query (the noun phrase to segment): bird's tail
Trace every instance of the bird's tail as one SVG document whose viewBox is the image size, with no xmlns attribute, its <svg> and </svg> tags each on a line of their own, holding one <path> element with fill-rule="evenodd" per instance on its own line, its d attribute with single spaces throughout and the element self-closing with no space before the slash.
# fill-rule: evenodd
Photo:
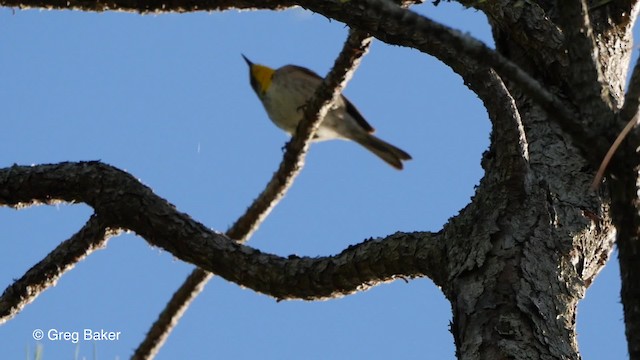
<svg viewBox="0 0 640 360">
<path fill-rule="evenodd" d="M 402 161 L 413 159 L 409 154 L 395 146 L 388 143 L 380 139 L 373 135 L 368 134 L 365 136 L 354 140 L 396 169 L 401 170 L 403 169 L 403 165 Z"/>
</svg>

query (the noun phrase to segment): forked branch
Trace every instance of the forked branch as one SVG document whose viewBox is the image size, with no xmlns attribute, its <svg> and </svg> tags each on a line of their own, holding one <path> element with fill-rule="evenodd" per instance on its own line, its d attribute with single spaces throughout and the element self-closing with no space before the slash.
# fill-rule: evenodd
<svg viewBox="0 0 640 360">
<path fill-rule="evenodd" d="M 59 278 L 94 251 L 105 247 L 109 238 L 118 234 L 119 230 L 109 229 L 99 216 L 93 215 L 81 229 L 70 238 L 59 245 L 42 260 L 26 272 L 22 277 L 6 288 L 0 299 L 0 324 L 10 320 L 22 310 L 26 305 L 30 303 L 41 293 L 48 288 L 56 284 Z"/>
<path fill-rule="evenodd" d="M 348 248 L 336 256 L 313 258 L 291 256 L 287 258 L 264 253 L 238 243 L 221 234 L 211 230 L 175 209 L 170 203 L 159 197 L 129 174 L 99 162 L 82 162 L 32 166 L 15 166 L 0 170 L 0 206 L 18 207 L 26 203 L 59 201 L 70 202 L 84 202 L 93 207 L 105 227 L 131 230 L 155 246 L 165 249 L 180 259 L 217 274 L 230 281 L 280 299 L 305 299 L 312 300 L 344 296 L 396 278 L 429 277 L 437 284 L 443 285 L 446 280 L 446 256 L 440 234 L 422 233 L 395 234 L 381 240 L 370 240 Z"/>
<path fill-rule="evenodd" d="M 309 144 L 320 122 L 326 114 L 330 105 L 340 93 L 355 70 L 362 56 L 367 52 L 371 39 L 367 34 L 351 30 L 349 35 L 332 69 L 305 108 L 303 118 L 299 125 L 295 136 L 287 145 L 283 160 L 264 190 L 254 201 L 245 212 L 230 228 L 226 233 L 230 238 L 242 243 L 246 241 L 268 215 L 288 190 L 302 169 Z M 145 338 L 134 353 L 133 359 L 145 359 L 154 357 L 169 335 L 175 325 L 191 303 L 202 290 L 207 282 L 212 278 L 213 274 L 197 267 L 174 294 L 150 329 Z"/>
</svg>

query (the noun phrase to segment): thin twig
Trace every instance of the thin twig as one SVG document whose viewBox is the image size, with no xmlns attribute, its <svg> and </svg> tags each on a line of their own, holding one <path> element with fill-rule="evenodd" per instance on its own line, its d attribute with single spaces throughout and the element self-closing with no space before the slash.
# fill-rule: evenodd
<svg viewBox="0 0 640 360">
<path fill-rule="evenodd" d="M 362 56 L 367 52 L 371 39 L 368 34 L 351 30 L 345 44 L 332 69 L 305 108 L 303 118 L 298 127 L 295 135 L 287 145 L 283 160 L 278 169 L 263 191 L 247 210 L 230 228 L 226 234 L 231 238 L 241 243 L 245 242 L 259 226 L 292 185 L 294 180 L 302 169 L 305 157 L 314 134 L 335 99 L 340 93 L 357 67 Z M 197 267 L 174 294 L 132 357 L 134 359 L 149 359 L 154 357 L 168 337 L 170 333 L 190 304 L 214 275 Z"/>
<path fill-rule="evenodd" d="M 597 172 L 591 184 L 590 189 L 595 191 L 599 186 L 603 177 L 607 167 L 620 145 L 625 138 L 630 132 L 638 123 L 638 118 L 637 114 L 629 120 L 623 129 L 618 135 L 613 143 L 607 152 L 601 163 Z"/>
<path fill-rule="evenodd" d="M 606 170 L 614 155 L 622 142 L 637 123 L 638 119 L 638 112 L 640 101 L 640 59 L 636 61 L 627 92 L 625 94 L 624 104 L 617 116 L 625 125 L 616 138 L 601 162 L 598 170 L 591 185 L 591 190 L 596 190 L 600 184 Z"/>
</svg>

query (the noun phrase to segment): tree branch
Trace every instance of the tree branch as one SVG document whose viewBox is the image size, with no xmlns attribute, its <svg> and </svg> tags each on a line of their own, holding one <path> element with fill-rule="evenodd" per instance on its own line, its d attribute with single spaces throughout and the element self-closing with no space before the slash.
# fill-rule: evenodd
<svg viewBox="0 0 640 360">
<path fill-rule="evenodd" d="M 383 239 L 371 240 L 352 246 L 335 256 L 314 258 L 290 256 L 286 258 L 264 253 L 235 242 L 224 235 L 213 231 L 180 212 L 130 175 L 118 169 L 99 162 L 81 162 L 31 166 L 14 166 L 0 170 L 0 206 L 18 207 L 33 203 L 70 202 L 83 202 L 93 207 L 106 227 L 132 230 L 153 245 L 165 249 L 181 260 L 191 263 L 235 283 L 280 299 L 302 299 L 313 300 L 344 296 L 401 277 L 430 277 L 437 285 L 443 285 L 447 278 L 443 246 L 438 233 L 399 233 Z"/>
<path fill-rule="evenodd" d="M 145 0 L 141 1 L 131 0 L 99 0 L 95 1 L 85 0 L 75 0 L 71 1 L 59 0 L 0 0 L 0 6 L 7 7 L 15 7 L 21 9 L 29 9 L 33 8 L 50 9 L 88 11 L 102 12 L 107 11 L 116 11 L 137 12 L 142 14 L 155 13 L 167 13 L 174 12 L 181 13 L 199 11 L 220 11 L 236 9 L 250 9 L 283 10 L 296 5 L 294 1 L 265 0 L 258 3 L 254 0 L 214 0 L 210 1 L 192 0 L 184 0 L 174 1 L 170 3 L 160 0 Z"/>
<path fill-rule="evenodd" d="M 634 67 L 628 89 L 625 95 L 624 103 L 622 108 L 619 113 L 620 121 L 621 124 L 625 124 L 637 114 L 638 112 L 640 101 L 640 59 L 637 59 Z"/>
<path fill-rule="evenodd" d="M 370 32 L 377 38 L 388 43 L 411 47 L 432 55 L 451 66 L 451 54 L 456 53 L 458 57 L 466 57 L 479 64 L 493 69 L 504 79 L 511 81 L 541 106 L 573 139 L 576 145 L 586 153 L 595 158 L 593 152 L 594 144 L 603 142 L 586 134 L 581 122 L 577 120 L 574 110 L 567 107 L 562 100 L 550 92 L 540 83 L 515 64 L 473 37 L 464 34 L 408 10 L 403 9 L 388 1 L 382 0 L 360 0 L 346 2 L 339 12 L 324 3 L 316 4 L 305 1 L 305 5 L 310 9 Z M 371 19 L 381 19 L 376 21 Z"/>
<path fill-rule="evenodd" d="M 173 329 L 194 300 L 203 290 L 208 281 L 212 279 L 214 274 L 200 268 L 195 268 L 173 295 L 147 333 L 144 339 L 135 350 L 132 359 L 153 359 L 166 341 L 171 333 Z"/>
<path fill-rule="evenodd" d="M 264 220 L 288 190 L 302 169 L 305 157 L 314 134 L 335 99 L 341 92 L 357 67 L 360 59 L 367 51 L 371 41 L 370 35 L 357 31 L 351 30 L 343 47 L 330 72 L 316 91 L 305 108 L 303 118 L 298 127 L 295 135 L 287 145 L 283 160 L 264 190 L 241 217 L 226 232 L 227 236 L 241 243 L 245 242 Z M 212 277 L 212 274 L 200 268 L 196 268 L 174 294 L 150 329 L 145 338 L 134 353 L 133 358 L 139 359 L 153 358 L 164 343 L 182 315 Z"/>
<path fill-rule="evenodd" d="M 175 2 L 170 5 L 158 0 L 137 1 L 125 0 L 106 1 L 68 0 L 50 0 L 46 2 L 39 0 L 0 0 L 1 6 L 30 7 L 39 7 L 93 11 L 117 10 L 122 11 L 134 11 L 143 13 L 158 12 L 216 11 L 234 8 L 254 9 L 258 7 L 272 9 L 297 5 L 343 22 L 356 29 L 367 32 L 379 39 L 390 44 L 408 46 L 440 58 L 443 48 L 452 48 L 456 51 L 472 58 L 480 64 L 493 68 L 502 78 L 512 81 L 556 119 L 564 130 L 571 134 L 579 147 L 588 152 L 593 149 L 594 140 L 587 136 L 581 123 L 576 120 L 572 113 L 558 97 L 548 91 L 538 82 L 515 64 L 469 35 L 465 35 L 387 0 L 370 0 L 334 1 L 320 0 L 282 1 L 278 3 L 270 1 L 256 3 L 255 1 L 215 1 L 201 2 L 189 0 Z"/>
<path fill-rule="evenodd" d="M 638 152 L 640 148 L 640 129 L 637 125 L 640 100 L 640 60 L 635 65 L 623 107 L 618 114 L 620 120 L 618 124 L 626 124 L 607 155 L 601 167 L 603 173 L 607 160 L 612 159 L 612 173 L 616 175 L 609 177 L 612 202 L 613 218 L 617 231 L 616 243 L 618 247 L 618 254 L 621 277 L 621 301 L 623 305 L 625 325 L 625 331 L 630 359 L 640 359 L 640 285 L 640 238 L 640 198 L 638 191 L 640 168 L 640 161 Z M 613 154 L 619 145 L 619 150 L 614 158 Z M 627 142 L 623 142 L 624 137 L 628 134 Z"/>
<path fill-rule="evenodd" d="M 615 139 L 602 160 L 590 188 L 595 190 L 600 184 L 608 166 L 622 142 L 635 126 L 637 126 L 638 118 L 638 113 L 640 101 L 640 61 L 636 59 L 636 63 L 633 70 L 628 90 L 625 94 L 624 103 L 622 109 L 617 113 L 618 125 L 622 126 L 622 130 L 619 130 Z M 616 166 L 616 171 L 620 171 L 624 172 L 626 165 Z M 605 135 L 606 139 L 610 137 Z"/>
<path fill-rule="evenodd" d="M 495 155 L 490 156 L 490 158 L 504 159 L 507 163 L 502 163 L 498 166 L 500 175 L 504 181 L 509 181 L 512 187 L 518 187 L 524 191 L 524 187 L 528 182 L 528 176 L 530 172 L 528 143 L 524 127 L 522 123 L 518 109 L 513 98 L 499 76 L 493 70 L 487 69 L 483 71 L 474 71 L 467 75 L 466 81 L 468 86 L 479 96 L 488 112 L 493 127 L 490 151 L 495 151 Z M 488 160 L 486 155 L 483 160 L 483 168 L 489 169 Z"/>
<path fill-rule="evenodd" d="M 322 120 L 330 109 L 331 105 L 340 94 L 360 62 L 361 57 L 365 55 L 368 50 L 371 40 L 369 35 L 358 31 L 350 30 L 349 35 L 331 70 L 305 107 L 302 120 L 299 124 L 295 135 L 285 146 L 286 150 L 279 168 L 263 191 L 247 210 L 244 215 L 237 220 L 227 232 L 229 237 L 241 241 L 252 234 L 256 226 L 265 218 L 291 185 L 294 179 L 301 170 L 311 141 Z"/>
<path fill-rule="evenodd" d="M 601 128 L 610 126 L 613 115 L 614 107 L 611 100 L 611 95 L 599 65 L 599 52 L 596 46 L 592 27 L 589 19 L 588 6 L 585 0 L 565 0 L 558 2 L 559 18 L 565 37 L 565 43 L 570 61 L 569 80 L 571 90 L 582 115 L 586 116 L 587 124 L 599 126 L 589 126 L 594 137 L 602 133 Z"/>
<path fill-rule="evenodd" d="M 529 50 L 530 59 L 538 65 L 540 69 L 544 69 L 557 77 L 563 77 L 561 70 L 568 62 L 563 43 L 564 36 L 551 17 L 550 9 L 541 7 L 540 2 L 528 1 L 522 1 L 515 3 L 511 0 L 496 0 L 488 1 L 466 0 L 456 0 L 465 7 L 472 7 L 481 11 L 486 15 L 494 30 L 498 29 L 509 36 L 510 40 Z"/>
<path fill-rule="evenodd" d="M 630 359 L 640 359 L 640 285 L 640 246 L 640 199 L 638 195 L 638 189 L 640 169 L 640 160 L 637 147 L 640 146 L 640 130 L 637 126 L 630 134 L 628 140 L 620 150 L 620 154 L 616 158 L 616 164 L 622 168 L 616 172 L 616 176 L 610 178 L 613 216 L 613 220 L 617 230 L 617 241 L 621 278 L 621 301 L 623 305 L 625 325 L 625 331 Z"/>
<path fill-rule="evenodd" d="M 486 108 L 493 127 L 491 145 L 496 154 L 490 158 L 508 159 L 509 164 L 500 164 L 510 170 L 500 172 L 504 179 L 520 186 L 526 184 L 529 171 L 529 151 L 525 132 L 517 106 L 511 94 L 500 77 L 490 68 L 480 65 L 473 59 L 455 52 L 443 49 L 442 54 L 445 62 L 464 79 L 465 85 L 478 96 Z M 482 164 L 486 170 L 490 167 L 486 161 Z"/>
<path fill-rule="evenodd" d="M 0 299 L 0 325 L 11 319 L 21 311 L 25 306 L 33 301 L 43 291 L 56 284 L 59 278 L 94 251 L 104 248 L 109 238 L 118 234 L 119 231 L 110 229 L 102 222 L 99 216 L 93 215 L 81 229 L 70 238 L 59 245 L 43 259 L 26 272 L 22 277 L 6 288 Z"/>
</svg>

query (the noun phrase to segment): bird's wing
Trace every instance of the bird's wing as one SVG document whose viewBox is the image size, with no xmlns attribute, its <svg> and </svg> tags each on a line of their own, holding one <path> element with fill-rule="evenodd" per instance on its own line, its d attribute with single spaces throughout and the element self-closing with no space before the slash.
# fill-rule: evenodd
<svg viewBox="0 0 640 360">
<path fill-rule="evenodd" d="M 375 129 L 370 125 L 359 111 L 346 97 L 342 96 L 344 101 L 345 101 L 347 113 L 352 116 L 361 127 L 368 133 L 374 133 Z"/>
<path fill-rule="evenodd" d="M 346 105 L 346 109 L 347 113 L 353 117 L 357 124 L 361 126 L 367 133 L 374 133 L 375 129 L 370 125 L 359 111 L 347 98 L 341 95 Z M 318 80 L 322 80 L 323 78 L 313 71 L 306 68 L 294 65 L 287 65 L 286 67 L 294 68 L 308 75 L 318 79 Z"/>
<path fill-rule="evenodd" d="M 284 70 L 287 72 L 291 72 L 295 73 L 297 71 L 301 72 L 308 75 L 321 81 L 323 80 L 323 78 L 313 71 L 309 69 L 300 66 L 294 65 L 287 65 L 282 67 L 278 70 Z"/>
</svg>

